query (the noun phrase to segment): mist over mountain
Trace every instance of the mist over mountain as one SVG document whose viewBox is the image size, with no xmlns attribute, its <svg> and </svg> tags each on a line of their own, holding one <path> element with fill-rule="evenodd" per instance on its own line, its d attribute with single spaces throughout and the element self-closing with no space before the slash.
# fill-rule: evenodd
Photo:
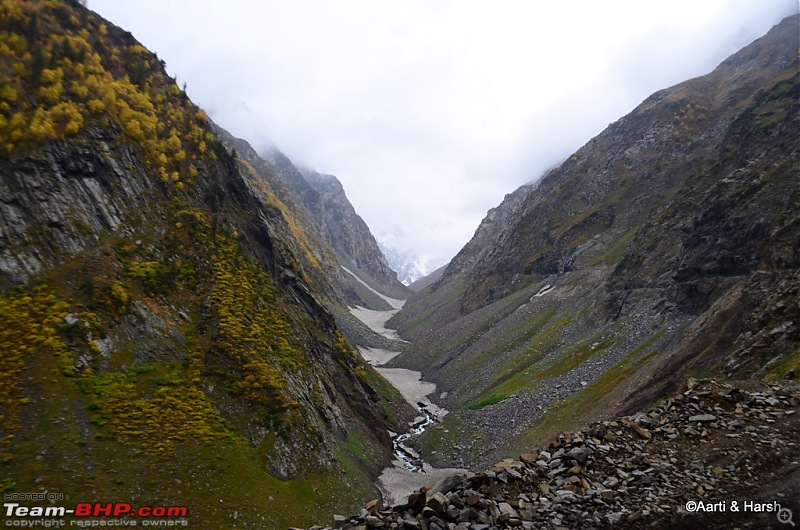
<svg viewBox="0 0 800 530">
<path fill-rule="evenodd" d="M 213 123 L 166 71 L 164 62 L 130 35 L 76 2 L 6 1 L 0 11 L 0 236 L 0 488 L 20 504 L 7 510 L 7 522 L 40 522 L 31 501 L 54 492 L 70 502 L 121 503 L 133 512 L 96 517 L 109 525 L 139 521 L 136 505 L 184 508 L 168 526 L 282 528 L 333 523 L 334 528 L 614 528 L 776 526 L 777 510 L 721 516 L 689 513 L 687 500 L 717 503 L 746 497 L 799 512 L 800 397 L 800 15 L 792 15 L 704 75 L 654 93 L 535 182 L 518 187 L 487 213 L 470 240 L 445 267 L 400 248 L 389 235 L 375 236 L 350 202 L 338 177 L 298 166 L 276 146 L 254 146 Z"/>
<path fill-rule="evenodd" d="M 399 248 L 391 241 L 390 236 L 378 236 L 377 241 L 380 248 L 391 268 L 396 271 L 398 280 L 407 286 L 426 276 L 443 265 L 441 261 L 423 261 L 415 254 L 413 250 Z"/>
<path fill-rule="evenodd" d="M 419 447 L 444 464 L 463 462 L 466 454 L 481 466 L 588 418 L 638 410 L 678 387 L 687 377 L 793 379 L 800 369 L 800 306 L 797 302 L 800 262 L 799 124 L 798 15 L 786 19 L 766 35 L 722 62 L 713 72 L 657 92 L 590 141 L 534 185 L 521 186 L 487 214 L 470 242 L 448 264 L 442 278 L 415 296 L 391 322 L 416 348 L 397 360 L 398 365 L 418 369 L 448 393 L 443 405 L 451 410 L 442 432 L 428 434 Z"/>
</svg>

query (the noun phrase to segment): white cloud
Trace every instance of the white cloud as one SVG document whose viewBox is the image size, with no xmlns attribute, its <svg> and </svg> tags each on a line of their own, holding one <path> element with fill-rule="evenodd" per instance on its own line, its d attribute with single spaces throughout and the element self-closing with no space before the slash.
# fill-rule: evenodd
<svg viewBox="0 0 800 530">
<path fill-rule="evenodd" d="M 90 0 L 89 6 L 130 32 L 167 62 L 169 71 L 188 84 L 188 94 L 223 126 L 257 145 L 272 141 L 294 161 L 340 177 L 352 203 L 375 232 L 396 233 L 403 228 L 397 242 L 430 259 L 450 259 L 470 237 L 487 210 L 499 204 L 503 196 L 567 156 L 654 91 L 707 72 L 728 55 L 759 36 L 798 7 L 796 0 L 675 0 L 668 2 L 566 0 L 549 2 L 456 0 L 429 2 L 414 0 L 282 1 Z"/>
</svg>

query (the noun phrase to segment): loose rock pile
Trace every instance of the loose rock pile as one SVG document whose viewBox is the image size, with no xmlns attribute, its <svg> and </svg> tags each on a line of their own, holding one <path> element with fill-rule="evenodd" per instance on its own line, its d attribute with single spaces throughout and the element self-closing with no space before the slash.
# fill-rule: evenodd
<svg viewBox="0 0 800 530">
<path fill-rule="evenodd" d="M 793 510 L 795 519 L 800 518 L 800 450 L 800 386 L 789 382 L 762 387 L 752 381 L 734 386 L 710 381 L 690 381 L 688 389 L 646 412 L 611 421 L 593 423 L 578 433 L 563 433 L 545 449 L 503 461 L 483 473 L 454 476 L 430 488 L 425 487 L 410 495 L 406 504 L 384 507 L 379 499 L 368 503 L 358 516 L 347 518 L 338 515 L 327 529 L 468 530 L 488 530 L 506 528 L 622 528 L 747 527 L 760 528 L 779 525 L 775 504 Z M 745 501 L 772 503 L 773 511 L 743 511 Z M 687 513 L 687 501 L 701 502 L 711 509 Z M 738 501 L 740 510 L 733 511 L 731 501 Z"/>
</svg>

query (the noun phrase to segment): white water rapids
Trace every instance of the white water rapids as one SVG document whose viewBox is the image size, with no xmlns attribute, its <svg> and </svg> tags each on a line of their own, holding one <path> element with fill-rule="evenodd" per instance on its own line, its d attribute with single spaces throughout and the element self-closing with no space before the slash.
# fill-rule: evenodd
<svg viewBox="0 0 800 530">
<path fill-rule="evenodd" d="M 394 386 L 409 403 L 420 411 L 420 415 L 411 424 L 408 432 L 397 435 L 393 434 L 393 443 L 396 459 L 391 467 L 385 469 L 379 478 L 379 487 L 387 504 L 395 504 L 405 501 L 408 495 L 426 484 L 431 485 L 453 474 L 465 472 L 467 470 L 452 468 L 435 468 L 424 462 L 416 452 L 405 443 L 420 435 L 431 425 L 438 422 L 447 414 L 446 410 L 439 407 L 428 398 L 436 389 L 435 383 L 421 381 L 421 372 L 400 368 L 385 368 L 381 366 L 401 353 L 382 349 L 357 347 L 363 358 L 375 367 L 376 371 Z M 379 293 L 358 278 L 348 268 L 342 268 L 374 293 L 384 299 L 394 309 L 385 311 L 376 311 L 360 307 L 348 308 L 353 315 L 375 332 L 393 340 L 401 340 L 396 331 L 385 327 L 387 321 L 402 308 L 405 300 L 393 299 Z"/>
</svg>

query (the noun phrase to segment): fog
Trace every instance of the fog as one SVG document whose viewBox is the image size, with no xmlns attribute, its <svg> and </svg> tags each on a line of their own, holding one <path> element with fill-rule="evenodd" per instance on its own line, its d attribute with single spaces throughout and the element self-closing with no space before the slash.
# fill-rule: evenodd
<svg viewBox="0 0 800 530">
<path fill-rule="evenodd" d="M 424 262 L 447 261 L 468 241 L 488 209 L 498 205 L 505 194 L 540 176 L 655 91 L 708 72 L 729 55 L 760 36 L 786 16 L 798 10 L 798 0 L 721 0 L 649 2 L 639 0 L 537 1 L 397 0 L 289 1 L 89 0 L 89 7 L 126 30 L 166 61 L 168 71 L 187 84 L 187 93 L 221 125 L 260 149 L 273 144 L 298 164 L 339 177 L 353 205 L 375 233 L 417 253 Z"/>
</svg>

